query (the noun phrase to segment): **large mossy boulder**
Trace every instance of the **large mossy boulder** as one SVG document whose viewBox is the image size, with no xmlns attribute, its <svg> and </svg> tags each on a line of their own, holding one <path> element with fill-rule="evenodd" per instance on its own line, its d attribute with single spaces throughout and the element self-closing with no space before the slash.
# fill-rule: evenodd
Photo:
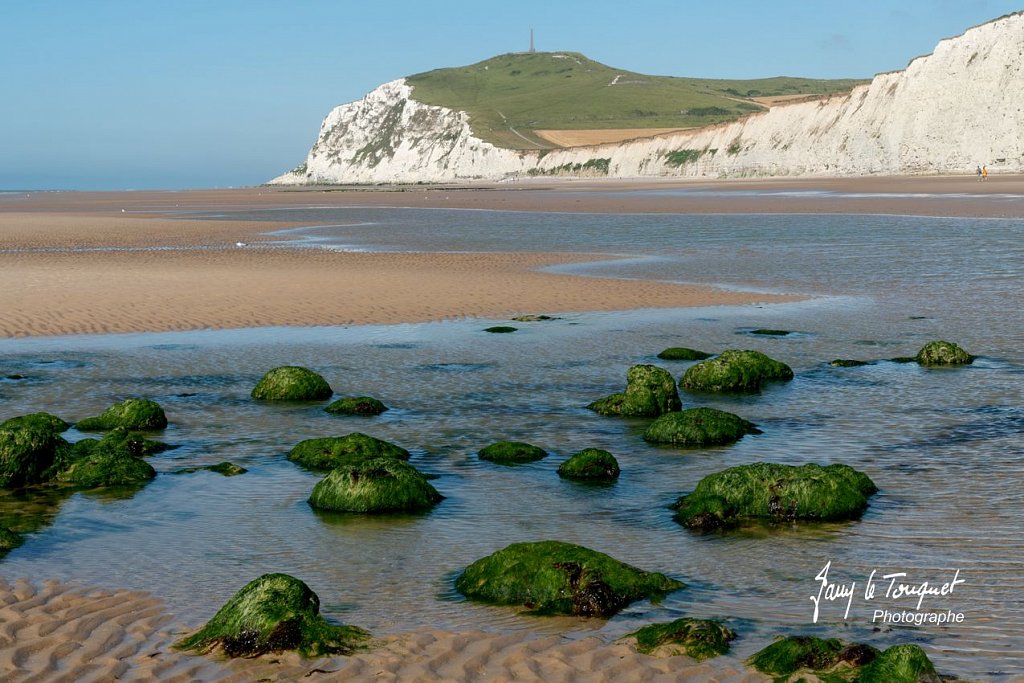
<svg viewBox="0 0 1024 683">
<path fill-rule="evenodd" d="M 760 352 L 751 350 L 725 350 L 717 357 L 703 361 L 687 369 L 680 381 L 680 386 L 686 390 L 696 392 L 752 393 L 760 391 L 764 383 L 770 381 L 788 381 L 794 378 L 792 369 L 785 364 L 775 360 Z"/>
<path fill-rule="evenodd" d="M 318 596 L 302 581 L 286 574 L 275 573 L 264 575 L 250 582 L 234 595 L 200 631 L 175 643 L 176 648 L 207 652 L 219 647 L 230 657 L 252 657 L 271 652 L 295 650 L 306 656 L 319 656 L 335 654 L 352 654 L 370 634 L 358 627 L 329 624 L 319 613 L 320 602 Z"/>
<path fill-rule="evenodd" d="M 264 375 L 251 392 L 251 397 L 258 400 L 277 401 L 306 401 L 321 400 L 329 398 L 333 395 L 333 390 L 322 376 L 304 367 L 292 366 L 285 366 L 271 369 Z"/>
<path fill-rule="evenodd" d="M 944 341 L 934 341 L 925 345 L 913 359 L 921 366 L 948 366 L 965 365 L 973 363 L 974 357 L 955 343 Z"/>
<path fill-rule="evenodd" d="M 647 598 L 658 600 L 668 593 L 686 587 L 683 583 L 657 573 L 647 572 L 585 547 L 557 541 L 513 544 L 469 565 L 456 579 L 455 588 L 469 599 L 493 604 L 522 606 L 537 614 L 608 617 L 635 601 Z"/>
<path fill-rule="evenodd" d="M 836 639 L 824 639 L 808 636 L 789 636 L 780 639 L 751 656 L 747 661 L 752 667 L 781 681 L 806 679 L 813 675 L 814 680 L 845 681 L 852 683 L 940 683 L 940 678 L 924 652 L 919 646 L 906 644 L 893 646 L 881 652 L 870 645 L 854 643 L 846 644 Z"/>
<path fill-rule="evenodd" d="M 493 462 L 498 464 L 511 465 L 533 462 L 545 458 L 548 454 L 544 449 L 528 443 L 515 441 L 500 441 L 489 445 L 478 452 L 478 457 L 482 460 Z"/>
<path fill-rule="evenodd" d="M 32 415 L 6 420 L 0 427 L 0 488 L 19 488 L 48 482 L 65 463 L 72 446 L 59 434 L 63 429 L 58 423 Z"/>
<path fill-rule="evenodd" d="M 129 430 L 148 431 L 161 430 L 167 427 L 168 422 L 165 414 L 160 405 L 149 399 L 134 398 L 117 403 L 108 408 L 99 416 L 84 419 L 76 423 L 75 427 L 80 431 L 104 431 L 120 428 Z"/>
<path fill-rule="evenodd" d="M 658 358 L 664 360 L 691 361 L 698 361 L 710 358 L 712 354 L 685 347 L 670 347 L 657 354 Z"/>
<path fill-rule="evenodd" d="M 859 518 L 868 505 L 868 497 L 878 490 L 868 476 L 843 464 L 794 466 L 771 463 L 755 463 L 731 468 L 702 478 L 692 493 L 679 498 L 672 507 L 676 511 L 675 520 L 688 528 L 705 531 L 735 526 L 745 520 L 763 520 L 777 522 L 798 520 L 839 521 Z"/>
<path fill-rule="evenodd" d="M 587 448 L 574 454 L 558 467 L 558 475 L 563 478 L 577 481 L 594 482 L 610 482 L 616 480 L 620 474 L 619 464 L 613 455 L 605 450 L 594 448 Z"/>
<path fill-rule="evenodd" d="M 729 643 L 737 637 L 735 632 L 716 621 L 692 618 L 681 618 L 668 623 L 649 625 L 627 635 L 626 638 L 635 638 L 637 650 L 641 653 L 658 656 L 675 656 L 684 655 L 700 661 L 724 654 L 730 649 Z"/>
<path fill-rule="evenodd" d="M 341 466 L 347 466 L 359 464 L 368 460 L 385 457 L 408 461 L 410 454 L 407 450 L 389 442 L 358 432 L 354 432 L 344 436 L 316 438 L 299 442 L 288 454 L 288 459 L 312 470 L 325 471 Z"/>
<path fill-rule="evenodd" d="M 614 394 L 591 403 L 586 407 L 602 415 L 619 416 L 655 417 L 669 412 L 677 411 L 682 407 L 674 379 L 668 371 L 653 365 L 643 364 L 632 366 L 627 373 L 627 385 L 624 392 Z"/>
<path fill-rule="evenodd" d="M 20 535 L 5 527 L 0 527 L 0 555 L 6 554 L 9 551 L 21 545 L 25 541 Z"/>
<path fill-rule="evenodd" d="M 27 427 L 47 431 L 54 433 L 61 433 L 70 429 L 70 424 L 58 417 L 48 413 L 43 412 L 39 412 L 11 418 L 1 423 L 0 424 L 0 429 L 9 429 Z"/>
<path fill-rule="evenodd" d="M 416 512 L 428 510 L 444 498 L 429 482 L 424 475 L 407 463 L 393 458 L 379 458 L 355 465 L 337 467 L 316 484 L 308 500 L 311 506 L 321 510 L 364 513 Z"/>
<path fill-rule="evenodd" d="M 332 414 L 374 416 L 383 413 L 389 409 L 380 401 L 372 397 L 360 396 L 362 397 L 343 397 L 333 402 L 324 409 L 327 412 Z"/>
<path fill-rule="evenodd" d="M 83 488 L 133 485 L 147 482 L 156 476 L 155 469 L 140 457 L 144 454 L 137 444 L 132 433 L 119 429 L 112 431 L 99 440 L 91 439 L 84 439 L 72 445 L 66 463 L 54 477 L 55 481 Z"/>
<path fill-rule="evenodd" d="M 699 447 L 731 444 L 748 434 L 758 434 L 762 433 L 754 424 L 728 412 L 706 407 L 699 407 L 664 415 L 655 420 L 644 433 L 643 439 L 651 443 L 693 447 Z"/>
</svg>

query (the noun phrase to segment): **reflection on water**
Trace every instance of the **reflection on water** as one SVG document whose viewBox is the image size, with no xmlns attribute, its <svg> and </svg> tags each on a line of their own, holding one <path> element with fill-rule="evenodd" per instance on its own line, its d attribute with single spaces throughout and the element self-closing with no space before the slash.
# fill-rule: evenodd
<svg viewBox="0 0 1024 683">
<path fill-rule="evenodd" d="M 727 228 L 714 223 L 701 234 L 699 217 L 688 217 L 692 253 L 675 254 L 668 279 L 732 281 L 825 294 L 808 302 L 775 306 L 564 315 L 560 320 L 517 324 L 516 335 L 489 335 L 484 321 L 348 328 L 280 329 L 0 341 L 0 374 L 30 377 L 0 383 L 0 418 L 46 409 L 72 421 L 93 414 L 125 396 L 145 395 L 162 403 L 172 423 L 160 439 L 181 447 L 149 458 L 161 475 L 131 498 L 76 494 L 64 500 L 17 501 L 48 523 L 0 562 L 1 575 L 63 578 L 153 591 L 185 621 L 200 622 L 247 581 L 263 572 L 282 571 L 304 578 L 321 597 L 325 613 L 383 634 L 424 626 L 620 635 L 647 622 L 685 615 L 724 618 L 742 633 L 734 651 L 746 657 L 778 633 L 814 633 L 884 645 L 906 641 L 923 643 L 943 671 L 996 681 L 1024 671 L 1024 560 L 1019 542 L 1024 520 L 1024 347 L 1020 322 L 1006 311 L 1020 285 L 1019 223 L 830 217 L 829 235 L 809 239 L 813 226 L 776 217 L 749 218 L 740 250 L 713 236 Z M 511 542 L 552 538 L 583 544 L 691 584 L 659 605 L 638 603 L 608 622 L 525 617 L 512 610 L 473 605 L 452 592 L 450 579 L 462 566 Z M 602 418 L 583 406 L 622 387 L 629 364 L 651 361 L 679 376 L 690 363 L 655 359 L 669 345 L 702 349 L 755 348 L 792 365 L 797 378 L 750 397 L 683 396 L 685 406 L 706 405 L 739 413 L 765 430 L 726 448 L 687 450 L 651 446 L 639 438 L 649 420 Z M 749 528 L 730 534 L 695 535 L 674 524 L 668 505 L 711 471 L 759 460 L 792 464 L 844 462 L 868 473 L 880 488 L 863 519 L 852 523 Z M 319 477 L 288 462 L 284 454 L 301 439 L 360 431 L 403 445 L 446 498 L 429 515 L 376 517 L 314 514 L 305 501 Z M 913 605 L 865 601 L 859 593 L 870 573 L 908 572 L 908 581 L 947 581 L 958 568 L 964 582 L 952 596 L 929 599 L 925 607 L 965 613 L 962 625 L 872 628 L 872 610 Z M 376 418 L 328 415 L 321 404 L 257 405 L 247 394 L 266 368 L 285 364 L 307 365 L 324 374 L 338 395 L 373 395 L 393 409 Z M 585 487 L 561 480 L 555 472 L 564 458 L 585 447 L 605 448 L 617 456 L 624 474 L 612 487 Z M 982 357 L 971 367 L 937 371 L 888 361 L 939 337 L 954 340 Z M 833 581 L 859 582 L 848 620 L 837 603 L 824 606 L 819 624 L 811 623 L 814 577 L 831 560 Z M 498 439 L 530 441 L 552 452 L 542 461 L 508 468 L 477 460 L 475 451 Z M 230 460 L 250 470 L 230 479 L 211 472 L 165 476 L 176 469 Z M 854 369 L 831 367 L 834 357 L 878 361 Z M 772 338 L 747 334 L 757 327 L 798 331 Z M 10 493 L 0 501 L 3 520 L 12 512 Z M 488 214 L 466 211 L 465 224 Z"/>
</svg>

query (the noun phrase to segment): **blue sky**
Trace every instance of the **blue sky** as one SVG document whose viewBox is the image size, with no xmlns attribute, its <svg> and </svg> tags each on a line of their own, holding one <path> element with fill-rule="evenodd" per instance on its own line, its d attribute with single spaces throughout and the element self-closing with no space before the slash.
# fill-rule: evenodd
<svg viewBox="0 0 1024 683">
<path fill-rule="evenodd" d="M 911 58 L 931 52 L 938 40 L 1024 7 L 1024 1 L 964 0 L 837 1 L 741 0 L 694 2 L 683 0 L 635 0 L 628 2 L 565 0 L 494 2 L 451 0 L 422 1 L 204 0 L 1 0 L 0 5 L 0 189 L 117 189 L 222 187 L 258 184 L 300 163 L 316 137 L 321 120 L 334 105 L 357 99 L 380 83 L 430 69 L 472 63 L 501 53 L 526 49 L 532 26 L 539 50 L 574 50 L 612 66 L 646 73 L 697 77 L 750 78 L 784 75 L 821 78 L 863 77 L 904 67 Z"/>
</svg>

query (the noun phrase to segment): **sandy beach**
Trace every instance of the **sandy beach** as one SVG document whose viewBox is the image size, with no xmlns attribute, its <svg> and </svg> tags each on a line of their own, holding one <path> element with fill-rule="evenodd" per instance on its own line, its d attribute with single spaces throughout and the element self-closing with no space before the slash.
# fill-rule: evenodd
<svg viewBox="0 0 1024 683">
<path fill-rule="evenodd" d="M 978 183 L 973 177 L 824 179 L 711 182 L 526 182 L 505 186 L 355 189 L 343 188 L 205 190 L 180 192 L 12 193 L 0 197 L 0 338 L 274 326 L 361 325 L 475 318 L 490 319 L 526 314 L 771 303 L 798 298 L 648 281 L 587 278 L 543 272 L 545 266 L 607 257 L 583 254 L 347 252 L 279 247 L 267 232 L 300 226 L 292 223 L 173 218 L 176 213 L 315 206 L 424 207 L 594 213 L 848 213 L 1024 219 L 1024 178 L 1005 176 Z M 293 654 L 234 661 L 177 653 L 170 644 L 200 624 L 178 624 L 173 607 L 145 593 L 33 579 L 0 582 L 0 678 L 6 681 L 206 680 L 543 681 L 767 681 L 731 657 L 700 663 L 685 657 L 659 658 L 638 654 L 632 644 L 586 638 L 423 630 L 384 637 L 356 656 L 307 661 Z"/>
</svg>

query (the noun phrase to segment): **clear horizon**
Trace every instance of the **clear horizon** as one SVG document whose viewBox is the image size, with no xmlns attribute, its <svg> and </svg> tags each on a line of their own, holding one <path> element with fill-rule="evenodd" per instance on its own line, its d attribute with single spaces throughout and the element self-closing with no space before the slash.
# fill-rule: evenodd
<svg viewBox="0 0 1024 683">
<path fill-rule="evenodd" d="M 0 191 L 197 188 L 256 186 L 303 161 L 324 117 L 336 105 L 358 99 L 381 83 L 428 70 L 474 63 L 498 54 L 527 50 L 532 27 L 538 51 L 572 50 L 608 65 L 641 73 L 702 78 L 758 78 L 783 75 L 813 78 L 869 78 L 877 73 L 903 69 L 911 59 L 931 52 L 939 41 L 1024 7 L 1001 0 L 908 0 L 896 6 L 879 0 L 813 7 L 790 0 L 768 3 L 741 0 L 715 5 L 686 5 L 666 0 L 639 0 L 627 7 L 615 2 L 523 2 L 497 8 L 456 0 L 425 4 L 402 1 L 371 6 L 298 0 L 290 3 L 186 0 L 169 4 L 112 0 L 83 3 L 61 0 L 8 6 L 0 30 L 0 81 L 6 104 L 0 141 Z"/>
</svg>

